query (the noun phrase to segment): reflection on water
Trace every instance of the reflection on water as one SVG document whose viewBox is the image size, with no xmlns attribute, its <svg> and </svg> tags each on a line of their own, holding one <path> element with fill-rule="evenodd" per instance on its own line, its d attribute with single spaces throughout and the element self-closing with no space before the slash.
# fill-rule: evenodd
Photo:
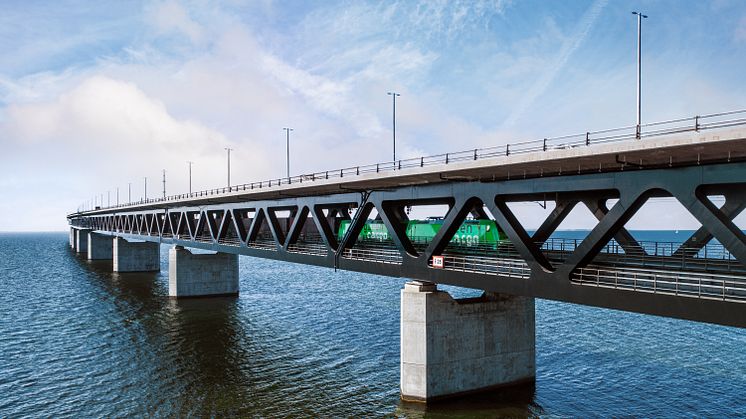
<svg viewBox="0 0 746 419">
<path fill-rule="evenodd" d="M 173 300 L 167 297 L 167 247 L 162 246 L 162 273 L 111 273 L 111 262 L 90 262 L 70 252 L 65 234 L 0 235 L 0 380 L 0 417 L 37 416 L 140 416 L 383 417 L 439 418 L 444 417 L 620 416 L 746 416 L 746 352 L 746 336 L 742 330 L 537 300 L 537 378 L 535 386 L 506 389 L 426 406 L 399 402 L 399 293 L 403 280 L 241 257 L 240 297 Z M 479 292 L 449 288 L 457 296 L 468 296 Z"/>
<path fill-rule="evenodd" d="M 457 418 L 461 417 L 476 418 L 513 417 L 533 417 L 545 414 L 539 405 L 534 404 L 535 392 L 535 384 L 526 384 L 498 389 L 493 391 L 460 397 L 456 399 L 449 399 L 427 405 L 419 403 L 411 403 L 400 401 L 398 408 L 395 415 L 411 418 Z"/>
<path fill-rule="evenodd" d="M 238 299 L 234 297 L 203 298 L 178 300 L 167 298 L 167 286 L 160 273 L 122 273 L 112 272 L 112 262 L 100 261 L 92 262 L 76 258 L 79 263 L 96 273 L 98 284 L 116 300 L 125 323 L 124 327 L 141 347 L 137 348 L 139 361 L 157 365 L 153 375 L 146 378 L 159 391 L 149 392 L 146 402 L 148 414 L 179 415 L 222 415 L 240 412 L 251 395 L 245 393 L 248 378 L 240 368 L 243 360 L 250 358 L 250 354 L 259 349 L 251 346 L 245 347 L 239 343 L 248 341 L 243 334 L 243 326 L 238 320 Z M 162 397 L 162 392 L 171 393 L 173 397 L 166 399 Z"/>
<path fill-rule="evenodd" d="M 163 413 L 183 415 L 226 414 L 239 412 L 244 400 L 250 399 L 250 394 L 245 393 L 246 388 L 243 384 L 251 379 L 241 369 L 244 360 L 250 357 L 250 351 L 257 350 L 253 346 L 245 347 L 240 344 L 249 340 L 244 334 L 244 328 L 238 320 L 238 309 L 237 298 L 227 298 L 196 299 L 188 300 L 168 300 L 162 317 L 156 318 L 149 333 L 165 341 L 160 344 L 168 346 L 173 355 L 173 364 L 162 370 L 162 375 L 165 380 L 169 374 L 180 388 L 179 397 L 171 401 L 171 407 L 165 409 Z M 178 356 L 178 354 L 190 354 L 187 356 Z"/>
</svg>

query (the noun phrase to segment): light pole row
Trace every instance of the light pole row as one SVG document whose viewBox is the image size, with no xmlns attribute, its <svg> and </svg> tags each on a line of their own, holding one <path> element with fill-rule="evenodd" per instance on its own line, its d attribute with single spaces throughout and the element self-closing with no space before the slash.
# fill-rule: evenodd
<svg viewBox="0 0 746 419">
<path fill-rule="evenodd" d="M 641 139 L 641 57 L 642 19 L 649 17 L 638 10 L 631 13 L 637 17 L 637 72 L 636 95 L 636 138 Z M 392 162 L 396 163 L 396 98 L 402 95 L 392 91 L 387 93 L 392 99 Z M 283 128 L 286 134 L 286 173 L 288 180 L 290 177 L 290 132 L 295 129 L 288 127 Z M 225 149 L 227 153 L 227 188 L 231 191 L 231 182 L 230 153 L 235 150 L 226 146 Z M 192 194 L 192 169 L 193 161 L 187 161 L 189 177 L 189 194 Z M 166 199 L 166 170 L 163 169 L 162 181 L 163 185 L 163 198 Z M 144 177 L 144 199 L 147 200 L 147 177 Z M 131 203 L 131 183 L 128 183 L 128 202 Z M 117 186 L 116 191 L 116 204 L 119 205 L 119 189 Z M 111 205 L 110 191 L 107 191 L 107 205 Z M 95 209 L 98 200 L 95 195 L 91 201 Z M 101 194 L 100 205 L 103 206 L 103 194 Z"/>
<path fill-rule="evenodd" d="M 396 162 L 396 98 L 402 95 L 398 93 L 394 92 L 387 92 L 387 95 L 392 96 L 392 103 L 393 107 L 392 116 L 392 122 L 393 144 L 393 162 Z"/>
<path fill-rule="evenodd" d="M 227 185 L 230 191 L 231 184 L 230 177 L 231 172 L 230 167 L 230 154 L 233 149 L 228 147 L 223 148 L 227 151 Z"/>
<path fill-rule="evenodd" d="M 286 174 L 289 179 L 290 177 L 290 132 L 295 129 L 288 127 L 283 128 L 286 134 Z M 227 153 L 227 186 L 230 192 L 231 188 L 231 151 L 235 151 L 233 148 L 225 147 L 224 149 Z M 188 176 L 189 194 L 192 194 L 192 169 L 193 161 L 186 161 L 188 168 Z M 163 188 L 162 192 L 164 200 L 166 197 L 166 170 L 162 169 L 162 180 Z M 401 96 L 397 93 L 388 93 L 394 96 L 394 123 L 394 161 L 395 159 L 395 100 L 396 96 Z M 144 177 L 144 197 L 143 199 L 147 201 L 147 177 Z M 128 183 L 128 203 L 132 203 L 131 188 L 131 183 Z M 119 189 L 117 186 L 117 200 L 116 204 L 119 205 Z M 95 208 L 98 201 L 94 195 L 93 204 Z M 103 195 L 101 195 L 101 205 L 103 205 Z"/>
<path fill-rule="evenodd" d="M 637 16 L 638 26 L 637 49 L 637 87 L 636 91 L 637 95 L 636 120 L 636 138 L 641 139 L 641 38 L 642 18 L 648 18 L 648 16 L 634 10 L 632 14 Z"/>
<path fill-rule="evenodd" d="M 293 131 L 293 128 L 286 127 L 282 129 L 286 132 L 286 160 L 287 178 L 290 178 L 290 157 L 289 144 L 289 140 L 290 132 Z"/>
</svg>

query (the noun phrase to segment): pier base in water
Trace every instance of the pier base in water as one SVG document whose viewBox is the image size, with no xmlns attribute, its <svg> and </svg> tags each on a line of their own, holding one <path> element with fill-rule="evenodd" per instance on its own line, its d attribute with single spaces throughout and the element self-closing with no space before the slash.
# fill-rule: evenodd
<svg viewBox="0 0 746 419">
<path fill-rule="evenodd" d="M 88 235 L 87 255 L 89 260 L 113 260 L 113 242 L 114 238 L 113 235 L 90 232 Z"/>
<path fill-rule="evenodd" d="M 198 297 L 226 295 L 238 295 L 239 290 L 238 271 L 238 256 L 234 254 L 221 253 L 209 254 L 194 254 L 181 246 L 175 246 L 169 250 L 169 296 L 173 298 Z"/>
<path fill-rule="evenodd" d="M 91 229 L 77 228 L 72 229 L 73 243 L 72 247 L 76 253 L 80 253 L 87 254 L 88 244 L 88 237 L 92 230 Z"/>
<path fill-rule="evenodd" d="M 121 237 L 115 237 L 113 240 L 113 272 L 147 272 L 160 270 L 160 243 L 150 242 L 129 241 Z"/>
<path fill-rule="evenodd" d="M 434 283 L 408 282 L 401 292 L 401 398 L 406 401 L 427 402 L 492 389 L 497 387 L 529 383 L 535 379 L 535 319 L 533 298 L 492 294 L 485 294 L 479 298 L 455 300 L 447 292 L 439 291 Z"/>
</svg>

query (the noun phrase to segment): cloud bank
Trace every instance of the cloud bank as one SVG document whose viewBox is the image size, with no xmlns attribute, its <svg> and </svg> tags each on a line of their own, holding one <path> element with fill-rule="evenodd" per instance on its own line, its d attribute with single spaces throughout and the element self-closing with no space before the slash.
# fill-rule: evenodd
<svg viewBox="0 0 746 419">
<path fill-rule="evenodd" d="M 76 8 L 64 2 L 45 7 L 9 5 L 0 19 L 0 45 L 6 53 L 0 60 L 0 193 L 14 199 L 0 203 L 0 230 L 64 229 L 64 215 L 89 200 L 114 199 L 118 187 L 121 201 L 130 183 L 134 200 L 142 197 L 145 177 L 149 179 L 148 195 L 161 194 L 161 170 L 166 169 L 168 194 L 187 191 L 187 160 L 192 161 L 194 189 L 220 187 L 226 183 L 226 147 L 232 148 L 232 181 L 246 182 L 285 175 L 285 127 L 291 127 L 291 163 L 293 174 L 384 161 L 391 156 L 391 101 L 385 92 L 395 90 L 403 95 L 397 102 L 397 156 L 410 157 L 628 124 L 634 97 L 634 65 L 628 43 L 634 36 L 627 6 L 600 0 L 592 3 L 550 4 L 539 10 L 528 4 L 506 1 L 425 1 L 301 3 L 292 8 L 280 3 L 221 3 L 206 1 L 161 1 Z M 738 105 L 746 90 L 740 70 L 744 65 L 743 19 L 715 29 L 695 22 L 683 28 L 676 20 L 693 11 L 664 4 L 667 13 L 649 12 L 659 20 L 650 25 L 651 49 L 666 52 L 647 56 L 648 80 L 659 80 L 646 86 L 646 118 L 657 119 L 728 109 Z M 703 7 L 696 12 L 743 17 L 742 5 L 714 11 Z M 698 54 L 685 54 L 686 49 L 707 51 L 707 61 Z M 704 35 L 722 40 L 717 49 Z"/>
</svg>

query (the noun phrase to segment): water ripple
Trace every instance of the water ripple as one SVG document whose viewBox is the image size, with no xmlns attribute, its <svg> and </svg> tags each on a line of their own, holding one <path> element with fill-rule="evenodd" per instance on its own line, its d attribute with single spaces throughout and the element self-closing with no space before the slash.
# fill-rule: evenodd
<svg viewBox="0 0 746 419">
<path fill-rule="evenodd" d="M 371 417 L 624 416 L 746 416 L 746 352 L 746 334 L 742 330 L 537 300 L 537 386 L 426 408 L 398 402 L 399 361 L 399 293 L 403 280 L 241 257 L 240 297 L 172 301 L 167 296 L 167 271 L 153 274 L 112 274 L 110 262 L 91 263 L 71 253 L 64 234 L 0 234 L 0 389 L 0 417 L 256 416 L 261 417 Z M 476 296 L 476 291 L 448 288 L 458 296 Z M 167 248 L 162 248 L 162 266 L 167 269 Z"/>
</svg>

